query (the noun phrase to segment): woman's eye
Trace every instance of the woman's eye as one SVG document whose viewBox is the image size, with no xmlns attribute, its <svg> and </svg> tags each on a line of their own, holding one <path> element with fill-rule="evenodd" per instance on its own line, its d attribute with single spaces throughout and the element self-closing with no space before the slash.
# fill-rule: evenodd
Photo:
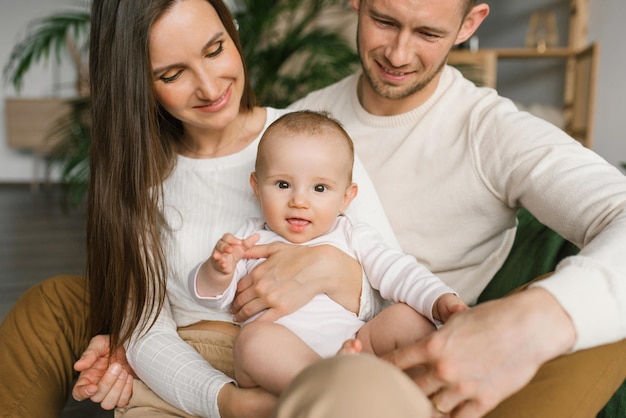
<svg viewBox="0 0 626 418">
<path fill-rule="evenodd" d="M 324 185 L 320 184 L 315 186 L 314 187 L 315 192 L 319 192 L 321 193 L 327 190 L 327 187 Z"/>
<path fill-rule="evenodd" d="M 206 55 L 207 58 L 212 58 L 220 54 L 223 50 L 223 43 L 224 42 L 220 41 L 219 42 L 213 45 Z"/>
<path fill-rule="evenodd" d="M 275 184 L 281 189 L 288 189 L 289 187 L 289 183 L 285 181 L 279 181 Z"/>
<path fill-rule="evenodd" d="M 177 71 L 176 73 L 170 76 L 163 75 L 159 79 L 165 83 L 170 83 L 174 81 L 179 78 L 182 72 L 183 71 Z"/>
</svg>

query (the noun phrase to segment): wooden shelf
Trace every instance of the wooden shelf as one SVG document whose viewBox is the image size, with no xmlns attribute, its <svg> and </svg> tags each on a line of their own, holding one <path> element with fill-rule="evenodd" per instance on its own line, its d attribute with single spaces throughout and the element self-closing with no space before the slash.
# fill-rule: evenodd
<svg viewBox="0 0 626 418">
<path fill-rule="evenodd" d="M 565 84 L 562 110 L 565 121 L 564 130 L 587 147 L 591 147 L 594 115 L 595 109 L 595 95 L 599 46 L 595 43 L 587 44 L 588 5 L 590 0 L 569 0 L 570 6 L 570 15 L 568 43 L 566 47 L 548 48 L 543 51 L 528 47 L 512 48 L 492 48 L 480 49 L 474 52 L 467 50 L 453 50 L 448 57 L 448 64 L 455 66 L 468 78 L 478 85 L 497 88 L 497 73 L 498 61 L 511 59 L 526 60 L 532 60 L 545 58 L 552 59 L 561 59 L 565 61 L 564 80 Z"/>
<path fill-rule="evenodd" d="M 578 51 L 572 48 L 563 47 L 561 48 L 550 48 L 540 52 L 538 50 L 530 48 L 506 48 L 484 49 L 482 51 L 492 51 L 496 55 L 498 59 L 521 59 L 544 58 L 568 58 L 574 56 Z"/>
</svg>

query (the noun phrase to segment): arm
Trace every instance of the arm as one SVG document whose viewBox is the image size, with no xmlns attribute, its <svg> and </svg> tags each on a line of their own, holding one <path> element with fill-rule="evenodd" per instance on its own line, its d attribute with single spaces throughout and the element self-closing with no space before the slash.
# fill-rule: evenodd
<svg viewBox="0 0 626 418">
<path fill-rule="evenodd" d="M 136 332 L 132 339 L 127 345 L 127 355 L 129 363 L 139 378 L 168 403 L 192 415 L 205 416 L 220 416 L 217 401 L 218 395 L 225 385 L 234 382 L 229 377 L 216 370 L 176 333 L 176 325 L 172 318 L 168 298 L 166 298 L 164 306 L 154 325 L 146 332 L 140 334 Z"/>
<path fill-rule="evenodd" d="M 455 292 L 423 265 L 417 262 L 416 258 L 386 245 L 376 230 L 363 223 L 358 223 L 346 227 L 349 232 L 351 245 L 366 274 L 372 287 L 378 290 L 383 298 L 396 302 L 404 302 L 434 323 L 438 319 L 433 315 L 437 313 L 436 302 L 447 294 L 454 294 Z M 345 219 L 346 224 L 350 221 Z M 465 302 L 461 302 L 465 307 Z"/>
<path fill-rule="evenodd" d="M 386 358 L 405 371 L 418 366 L 422 373 L 412 375 L 413 379 L 442 410 L 469 417 L 482 416 L 507 397 L 527 384 L 542 364 L 558 356 L 580 348 L 594 346 L 626 337 L 624 307 L 625 243 L 623 238 L 626 234 L 626 185 L 623 175 L 589 150 L 583 148 L 551 125 L 511 110 L 510 125 L 506 114 L 500 119 L 480 113 L 473 122 L 479 128 L 472 149 L 477 174 L 486 187 L 508 207 L 526 206 L 540 221 L 583 248 L 581 253 L 562 262 L 552 276 L 528 289 L 505 298 L 482 304 L 454 315 L 441 329 L 410 346 L 392 353 Z M 605 327 L 597 327 L 608 317 L 616 319 Z"/>
<path fill-rule="evenodd" d="M 88 399 L 100 404 L 103 409 L 108 410 L 126 406 L 132 394 L 132 385 L 134 373 L 127 362 L 124 348 L 120 349 L 112 357 L 109 364 L 109 336 L 99 335 L 92 339 L 88 347 L 75 365 L 75 369 L 81 372 L 73 389 L 72 396 L 78 401 Z M 260 389 L 241 389 L 232 384 L 226 384 L 218 393 L 217 404 L 222 418 L 249 417 L 268 417 L 276 404 L 276 397 Z"/>
<path fill-rule="evenodd" d="M 210 258 L 204 262 L 198 271 L 195 284 L 196 291 L 199 296 L 216 296 L 222 293 L 226 290 L 232 279 L 234 274 L 236 265 L 246 252 L 259 240 L 259 234 L 254 234 L 244 239 L 240 239 L 231 234 L 225 234 L 217 243 Z"/>
<path fill-rule="evenodd" d="M 564 133 L 551 125 L 525 114 L 515 114 L 516 130 L 513 126 L 514 122 L 504 117 L 498 122 L 486 120 L 486 123 L 500 123 L 498 132 L 507 132 L 509 136 L 503 145 L 491 137 L 485 148 L 497 149 L 498 159 L 485 155 L 479 163 L 485 183 L 510 207 L 524 206 L 541 222 L 581 248 L 579 253 L 562 261 L 550 277 L 533 285 L 549 291 L 570 317 L 576 329 L 577 340 L 572 349 L 577 350 L 617 341 L 626 337 L 626 283 L 623 279 L 626 275 L 626 239 L 626 177 L 592 151 L 583 147 Z M 601 328 L 596 325 L 604 322 L 607 317 L 616 318 Z M 519 132 L 521 125 L 532 131 Z"/>
</svg>

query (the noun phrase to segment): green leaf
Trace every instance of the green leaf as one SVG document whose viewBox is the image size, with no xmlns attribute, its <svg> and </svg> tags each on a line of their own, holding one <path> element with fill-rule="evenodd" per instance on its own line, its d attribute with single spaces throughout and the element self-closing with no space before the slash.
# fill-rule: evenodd
<svg viewBox="0 0 626 418">
<path fill-rule="evenodd" d="M 35 20 L 30 24 L 25 38 L 13 47 L 8 60 L 3 69 L 4 82 L 12 84 L 18 92 L 23 86 L 23 78 L 32 65 L 42 62 L 47 62 L 53 52 L 57 63 L 61 61 L 62 53 L 67 45 L 67 37 L 80 40 L 86 40 L 91 15 L 85 10 L 56 12 L 48 17 Z"/>
</svg>

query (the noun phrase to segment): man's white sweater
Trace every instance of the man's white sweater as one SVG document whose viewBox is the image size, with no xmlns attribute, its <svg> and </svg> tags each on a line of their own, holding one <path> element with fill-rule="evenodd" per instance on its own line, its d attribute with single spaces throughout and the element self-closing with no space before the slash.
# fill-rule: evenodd
<svg viewBox="0 0 626 418">
<path fill-rule="evenodd" d="M 538 284 L 551 292 L 572 318 L 577 331 L 575 350 L 615 341 L 626 337 L 626 179 L 617 169 L 552 125 L 525 112 L 518 111 L 512 102 L 497 95 L 494 90 L 476 87 L 452 67 L 445 67 L 435 92 L 424 104 L 407 113 L 385 117 L 369 114 L 360 104 L 357 95 L 358 73 L 295 102 L 294 107 L 328 111 L 341 121 L 353 139 L 357 153 L 372 179 L 403 250 L 415 257 L 472 304 L 505 260 L 514 240 L 517 208 L 525 207 L 541 221 L 581 248 L 580 254 L 562 261 L 551 278 Z"/>
</svg>

